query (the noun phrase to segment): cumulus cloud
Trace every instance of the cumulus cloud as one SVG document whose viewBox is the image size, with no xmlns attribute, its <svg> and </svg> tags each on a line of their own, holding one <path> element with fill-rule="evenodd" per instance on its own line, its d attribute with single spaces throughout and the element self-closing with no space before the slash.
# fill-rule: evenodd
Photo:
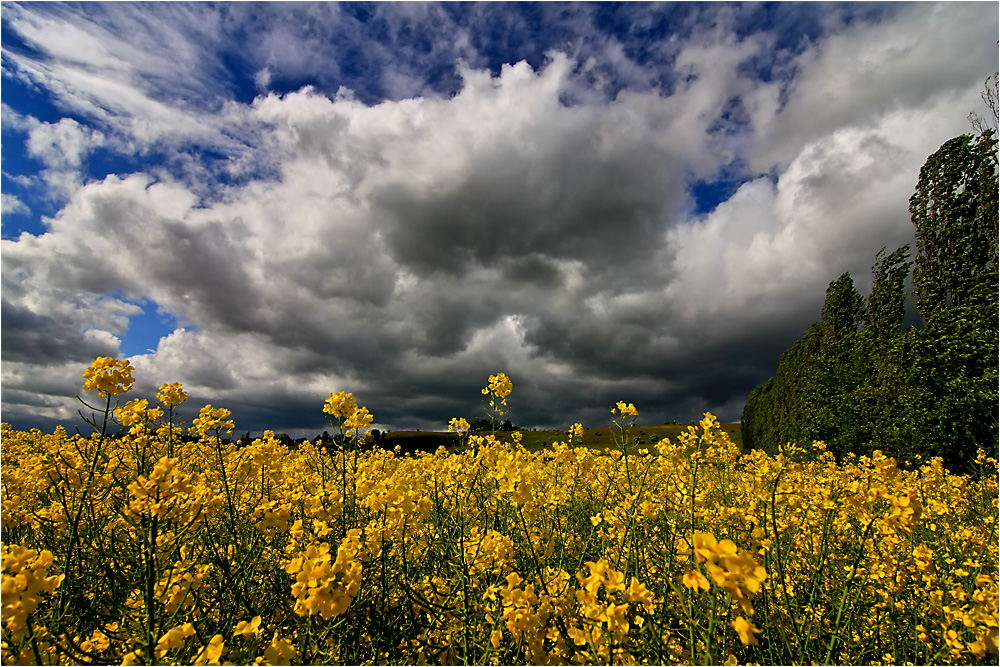
<svg viewBox="0 0 1000 667">
<path fill-rule="evenodd" d="M 937 103 L 915 112 L 894 111 L 868 120 L 863 126 L 845 126 L 806 145 L 775 179 L 763 177 L 744 183 L 734 195 L 711 213 L 672 230 L 670 236 L 678 257 L 678 279 L 666 289 L 675 304 L 690 317 L 724 314 L 739 316 L 752 304 L 771 308 L 790 301 L 813 300 L 839 272 L 852 271 L 862 288 L 876 249 L 889 245 L 890 250 L 912 241 L 913 230 L 906 207 L 925 158 L 939 147 L 942 137 L 953 136 L 966 129 L 959 118 L 949 118 L 948 105 Z"/>
<path fill-rule="evenodd" d="M 105 137 L 101 132 L 83 127 L 76 121 L 70 118 L 64 118 L 56 123 L 45 123 L 29 117 L 28 122 L 30 129 L 28 133 L 27 148 L 28 154 L 42 162 L 46 166 L 40 175 L 53 197 L 60 199 L 73 193 L 82 183 L 82 176 L 80 172 L 85 155 L 105 142 Z"/>
<path fill-rule="evenodd" d="M 325 3 L 300 7 L 265 26 L 246 6 L 178 8 L 163 31 L 133 9 L 95 11 L 100 20 L 86 21 L 68 8 L 13 13 L 19 34 L 49 59 L 18 53 L 11 61 L 16 72 L 55 92 L 61 102 L 101 120 L 24 121 L 28 151 L 51 169 L 80 174 L 93 147 L 164 142 L 188 151 L 184 169 L 156 167 L 70 182 L 60 211 L 44 220 L 47 233 L 3 240 L 3 409 L 15 417 L 65 418 L 88 357 L 116 353 L 143 299 L 176 316 L 179 329 L 161 338 L 154 352 L 135 357 L 139 391 L 150 395 L 161 382 L 182 381 L 196 401 L 234 408 L 242 429 L 274 428 L 311 434 L 322 428 L 321 401 L 330 390 L 354 391 L 383 427 L 441 428 L 451 416 L 477 416 L 479 390 L 488 374 L 503 370 L 515 380 L 515 423 L 540 426 L 603 425 L 613 400 L 635 401 L 650 420 L 693 419 L 706 409 L 736 421 L 748 391 L 772 372 L 778 356 L 818 314 L 826 284 L 846 269 L 864 275 L 881 245 L 896 247 L 913 239 L 906 207 L 921 163 L 941 142 L 961 132 L 983 76 L 981 54 L 936 66 L 924 77 L 912 62 L 932 64 L 934 51 L 953 54 L 990 26 L 974 8 L 907 7 L 887 18 L 834 22 L 822 36 L 775 57 L 776 34 L 737 28 L 741 12 L 720 7 L 712 24 L 694 11 L 672 40 L 637 51 L 628 36 L 653 32 L 655 20 L 594 37 L 597 8 L 539 6 L 563 37 L 560 48 L 544 43 L 521 13 L 505 18 L 514 59 L 493 67 L 498 32 L 483 29 L 498 11 L 488 6 L 457 17 L 446 5 L 372 6 L 370 16 Z M 183 95 L 224 90 L 199 38 L 265 35 L 248 41 L 244 76 L 257 97 L 193 105 Z M 717 208 L 698 211 L 691 186 L 724 175 L 742 182 Z M 338 38 L 359 46 L 373 29 L 381 36 L 369 49 L 329 51 Z M 208 144 L 226 156 L 225 168 L 205 162 L 193 147 Z M 151 55 L 136 53 L 124 30 L 148 36 Z M 359 68 L 369 71 L 367 88 L 344 86 Z M 171 70 L 161 59 L 165 47 L 178 51 Z M 316 72 L 315 55 L 335 74 Z M 764 60 L 777 76 L 761 78 Z"/>
<path fill-rule="evenodd" d="M 787 164 L 808 144 L 843 127 L 864 127 L 891 113 L 919 112 L 935 105 L 967 110 L 956 119 L 935 117 L 932 122 L 947 120 L 960 131 L 969 131 L 964 114 L 979 106 L 970 94 L 981 89 L 983 79 L 990 74 L 997 58 L 996 19 L 984 17 L 974 4 L 960 3 L 901 5 L 888 31 L 884 23 L 854 22 L 836 27 L 835 31 L 795 60 L 796 76 L 784 91 L 780 82 L 759 89 L 753 97 L 752 112 L 756 146 L 750 166 L 765 172 L 773 164 Z M 923 132 L 917 122 L 912 122 L 912 131 Z"/>
</svg>

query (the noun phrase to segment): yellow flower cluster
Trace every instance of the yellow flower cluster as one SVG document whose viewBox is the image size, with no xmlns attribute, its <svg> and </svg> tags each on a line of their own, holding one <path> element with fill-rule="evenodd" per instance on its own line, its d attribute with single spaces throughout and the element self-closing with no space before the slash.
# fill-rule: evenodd
<svg viewBox="0 0 1000 667">
<path fill-rule="evenodd" d="M 222 657 L 225 653 L 226 649 L 223 636 L 220 634 L 216 634 L 210 639 L 209 643 L 201 648 L 192 664 L 196 665 L 219 665 Z"/>
<path fill-rule="evenodd" d="M 157 400 L 165 406 L 175 406 L 181 404 L 186 400 L 188 395 L 182 388 L 180 383 L 175 382 L 165 384 L 160 387 L 159 393 L 157 393 Z"/>
<path fill-rule="evenodd" d="M 373 420 L 373 417 L 366 407 L 360 407 L 351 414 L 347 419 L 344 424 L 346 432 L 352 436 L 356 435 L 360 437 L 367 431 Z"/>
<path fill-rule="evenodd" d="M 181 516 L 195 514 L 200 510 L 199 499 L 192 484 L 192 477 L 177 469 L 179 458 L 165 458 L 158 460 L 149 476 L 138 475 L 127 487 L 131 495 L 131 502 L 127 511 L 122 517 L 151 516 L 162 518 L 176 518 Z"/>
<path fill-rule="evenodd" d="M 618 401 L 615 408 L 611 409 L 613 414 L 617 410 L 620 416 L 632 416 L 634 417 L 638 415 L 638 411 L 634 404 L 626 403 L 623 401 Z"/>
<path fill-rule="evenodd" d="M 373 417 L 366 407 L 358 407 L 353 394 L 342 391 L 330 394 L 325 403 L 323 411 L 339 419 L 345 436 L 361 438 L 373 421 Z"/>
<path fill-rule="evenodd" d="M 261 624 L 262 619 L 259 615 L 248 621 L 240 621 L 234 629 L 232 634 L 235 636 L 240 636 L 246 639 L 251 639 L 260 635 L 262 631 Z"/>
<path fill-rule="evenodd" d="M 953 476 L 936 459 L 908 471 L 880 453 L 836 461 L 819 443 L 778 453 L 741 452 L 712 416 L 635 456 L 629 431 L 636 407 L 622 401 L 614 410 L 621 440 L 618 450 L 581 447 L 582 425 L 570 427 L 567 442 L 529 453 L 515 436 L 468 434 L 471 447 L 405 456 L 378 449 L 328 452 L 312 441 L 286 447 L 270 431 L 250 443 L 231 443 L 220 436 L 235 428 L 228 410 L 206 406 L 194 421 L 194 437 L 181 439 L 161 422 L 185 396 L 178 384 L 161 386 L 157 408 L 137 398 L 119 407 L 120 438 L 18 431 L 2 425 L 3 633 L 0 653 L 4 663 L 286 664 L 290 663 L 393 664 L 632 664 L 995 663 L 997 652 L 998 557 L 996 460 L 983 454 L 980 476 Z M 371 414 L 344 391 L 330 396 L 324 410 L 350 430 L 369 427 Z M 498 403 L 510 397 L 510 380 L 501 374 L 489 380 Z M 449 429 L 467 435 L 468 422 L 455 417 Z"/>
<path fill-rule="evenodd" d="M 283 665 L 291 665 L 297 656 L 296 649 L 288 639 L 275 634 L 270 643 L 264 650 L 263 655 L 256 658 L 254 664 Z"/>
<path fill-rule="evenodd" d="M 453 418 L 449 423 L 448 428 L 449 432 L 453 432 L 464 433 L 468 431 L 470 427 L 468 421 L 463 418 Z"/>
<path fill-rule="evenodd" d="M 154 596 L 168 614 L 175 614 L 178 609 L 192 607 L 197 603 L 197 593 L 205 583 L 213 568 L 212 563 L 202 564 L 184 563 L 156 582 L 153 592 Z"/>
<path fill-rule="evenodd" d="M 512 392 L 513 386 L 509 378 L 503 372 L 498 374 L 489 376 L 487 386 L 482 391 L 482 395 L 487 395 L 492 394 L 496 397 L 502 400 L 509 396 Z"/>
<path fill-rule="evenodd" d="M 491 529 L 486 529 L 485 534 L 479 526 L 472 526 L 469 536 L 464 542 L 465 563 L 468 568 L 469 575 L 477 585 L 482 577 L 491 575 L 498 576 L 508 568 L 515 558 L 513 541 L 509 537 Z"/>
<path fill-rule="evenodd" d="M 347 418 L 357 410 L 357 406 L 353 394 L 341 391 L 330 394 L 325 403 L 323 411 L 335 417 Z"/>
<path fill-rule="evenodd" d="M 335 560 L 330 558 L 330 543 L 316 539 L 312 534 L 307 544 L 300 546 L 297 539 L 291 543 L 286 551 L 296 554 L 286 566 L 285 571 L 296 578 L 290 593 L 297 600 L 293 611 L 300 616 L 319 614 L 326 621 L 345 612 L 360 588 L 362 567 L 358 559 L 360 530 L 352 530 L 338 548 Z M 300 520 L 292 529 L 292 534 L 302 533 L 302 525 Z M 326 533 L 325 526 L 319 532 Z"/>
<path fill-rule="evenodd" d="M 760 591 L 761 585 L 767 577 L 765 568 L 761 566 L 745 551 L 739 550 L 735 543 L 727 539 L 718 542 L 712 533 L 694 532 L 693 544 L 696 561 L 704 565 L 715 585 L 726 590 L 748 615 L 755 613 L 747 595 L 754 595 Z M 708 589 L 703 578 L 698 580 L 698 588 Z"/>
<path fill-rule="evenodd" d="M 235 426 L 234 421 L 226 419 L 232 415 L 230 410 L 223 408 L 214 408 L 210 405 L 206 405 L 199 411 L 199 416 L 192 421 L 195 430 L 200 434 L 204 436 L 212 433 L 231 433 Z"/>
<path fill-rule="evenodd" d="M 85 371 L 82 377 L 86 380 L 83 386 L 84 391 L 98 390 L 102 395 L 114 395 L 127 392 L 134 382 L 132 375 L 134 370 L 128 360 L 120 360 L 110 357 L 100 357 Z"/>
<path fill-rule="evenodd" d="M 169 650 L 184 648 L 187 638 L 195 634 L 194 625 L 188 622 L 168 630 L 159 640 L 155 649 L 155 655 L 157 659 L 162 660 Z"/>
<path fill-rule="evenodd" d="M 49 575 L 48 570 L 53 562 L 53 555 L 48 549 L 40 552 L 15 545 L 2 545 L 2 583 L 0 587 L 2 591 L 2 620 L 5 633 L 9 633 L 15 641 L 23 638 L 28 630 L 28 617 L 36 610 L 42 599 L 40 594 L 45 593 L 51 595 L 64 579 L 64 574 Z"/>
<path fill-rule="evenodd" d="M 124 427 L 134 429 L 137 434 L 140 430 L 142 425 L 158 421 L 163 417 L 163 411 L 160 407 L 153 408 L 149 408 L 147 399 L 133 399 L 122 406 L 114 410 L 114 415 L 117 421 Z"/>
</svg>

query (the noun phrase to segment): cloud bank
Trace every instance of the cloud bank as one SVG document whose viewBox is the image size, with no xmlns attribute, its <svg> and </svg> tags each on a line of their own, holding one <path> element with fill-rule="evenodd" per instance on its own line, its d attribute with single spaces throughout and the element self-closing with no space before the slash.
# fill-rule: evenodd
<svg viewBox="0 0 1000 667">
<path fill-rule="evenodd" d="M 23 426 L 73 421 L 81 373 L 96 355 L 118 355 L 142 311 L 169 313 L 178 323 L 133 360 L 139 395 L 151 396 L 162 382 L 182 381 L 195 408 L 208 402 L 234 409 L 239 431 L 268 429 L 313 435 L 324 428 L 321 404 L 329 391 L 352 390 L 383 428 L 443 429 L 451 416 L 479 417 L 479 387 L 498 370 L 513 378 L 513 421 L 537 427 L 603 426 L 614 400 L 636 402 L 645 421 L 694 420 L 709 409 L 726 421 L 738 420 L 748 391 L 775 371 L 778 355 L 817 318 L 828 281 L 851 270 L 863 291 L 875 253 L 913 240 L 906 206 L 924 159 L 946 140 L 970 129 L 965 116 L 982 105 L 978 94 L 996 62 L 997 15 L 991 4 L 830 7 L 823 20 L 794 4 L 781 17 L 756 15 L 743 5 L 696 6 L 667 29 L 657 9 L 569 5 L 465 6 L 408 3 L 349 9 L 341 5 L 168 5 L 154 9 L 129 4 L 80 7 L 4 4 L 3 76 L 58 110 L 45 117 L 20 96 L 4 94 L 4 237 L 2 243 L 2 419 Z M 55 203 L 38 230 L 11 230 L 9 221 L 43 199 Z"/>
</svg>

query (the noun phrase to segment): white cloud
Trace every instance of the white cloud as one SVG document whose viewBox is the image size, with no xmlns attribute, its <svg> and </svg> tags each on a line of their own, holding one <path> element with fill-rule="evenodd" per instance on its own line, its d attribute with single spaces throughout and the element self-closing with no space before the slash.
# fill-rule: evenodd
<svg viewBox="0 0 1000 667">
<path fill-rule="evenodd" d="M 5 19 L 40 56 L 4 47 L 4 58 L 9 61 L 9 73 L 33 87 L 48 91 L 59 108 L 102 129 L 91 131 L 92 144 L 97 138 L 124 155 L 144 154 L 168 145 L 175 150 L 193 143 L 227 153 L 238 161 L 248 149 L 245 140 L 256 128 L 236 127 L 223 111 L 228 91 L 220 88 L 214 50 L 220 42 L 218 18 L 208 6 L 175 4 L 167 17 L 158 17 L 157 12 L 124 4 L 107 13 L 99 6 L 90 7 L 91 13 L 56 3 L 31 9 L 14 5 L 5 8 Z M 64 119 L 58 125 L 76 121 Z"/>
<path fill-rule="evenodd" d="M 271 82 L 271 73 L 269 67 L 264 67 L 255 74 L 254 81 L 258 91 L 265 92 L 268 90 Z"/>
<path fill-rule="evenodd" d="M 26 214 L 30 213 L 30 209 L 20 199 L 13 195 L 6 193 L 2 193 L 2 215 L 15 214 Z"/>
<path fill-rule="evenodd" d="M 84 157 L 95 148 L 105 143 L 105 137 L 101 132 L 81 126 L 75 119 L 63 118 L 56 123 L 45 123 L 29 117 L 26 122 L 29 128 L 26 145 L 28 154 L 40 160 L 47 167 L 40 173 L 52 196 L 60 200 L 72 194 L 83 182 L 81 171 Z"/>
<path fill-rule="evenodd" d="M 751 169 L 766 172 L 775 164 L 787 164 L 809 143 L 843 127 L 863 126 L 884 115 L 898 112 L 917 113 L 930 106 L 958 108 L 957 118 L 951 118 L 954 125 L 969 131 L 965 118 L 971 109 L 957 105 L 968 102 L 970 90 L 979 91 L 986 76 L 992 73 L 997 57 L 997 16 L 986 20 L 978 3 L 916 3 L 901 5 L 891 24 L 854 22 L 805 51 L 794 63 L 795 77 L 789 86 L 786 103 L 778 109 L 778 91 L 784 82 L 776 82 L 757 91 L 752 111 L 756 146 L 751 158 Z"/>
<path fill-rule="evenodd" d="M 50 168 L 62 170 L 80 168 L 83 156 L 94 147 L 102 144 L 105 138 L 100 132 L 82 128 L 78 122 L 69 118 L 64 118 L 56 123 L 35 123 L 29 133 L 27 148 L 30 155 L 38 158 Z"/>
<path fill-rule="evenodd" d="M 828 281 L 849 270 L 863 289 L 876 251 L 884 245 L 891 250 L 913 240 L 907 205 L 924 162 L 945 140 L 970 130 L 965 114 L 977 107 L 982 75 L 975 64 L 983 62 L 982 51 L 995 53 L 995 23 L 972 20 L 975 7 L 947 5 L 907 5 L 893 27 L 857 22 L 806 50 L 792 66 L 797 73 L 783 108 L 777 102 L 781 82 L 759 86 L 743 98 L 752 117 L 753 146 L 743 155 L 753 171 L 776 174 L 776 187 L 766 177 L 746 183 L 714 212 L 669 232 L 677 250 L 678 280 L 667 287 L 666 293 L 688 318 L 747 318 L 765 310 L 784 311 L 821 298 Z"/>
<path fill-rule="evenodd" d="M 776 186 L 766 177 L 742 185 L 735 195 L 710 214 L 670 232 L 677 251 L 678 278 L 666 291 L 688 317 L 746 317 L 761 307 L 781 308 L 821 298 L 828 283 L 845 271 L 851 271 L 863 287 L 876 251 L 884 245 L 891 250 L 914 240 L 907 206 L 923 162 L 947 138 L 964 129 L 948 115 L 956 115 L 961 106 L 939 103 L 919 112 L 894 111 L 871 121 L 867 127 L 846 127 L 807 144 L 778 176 Z"/>
</svg>

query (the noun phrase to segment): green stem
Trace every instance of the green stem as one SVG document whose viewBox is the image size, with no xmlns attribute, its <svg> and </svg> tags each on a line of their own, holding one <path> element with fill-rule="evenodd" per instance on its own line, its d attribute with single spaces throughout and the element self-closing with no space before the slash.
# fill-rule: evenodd
<svg viewBox="0 0 1000 667">
<path fill-rule="evenodd" d="M 146 559 L 144 571 L 144 593 L 146 612 L 146 624 L 147 658 L 151 664 L 156 664 L 155 648 L 156 644 L 155 617 L 154 606 L 155 602 L 154 595 L 154 588 L 157 580 L 155 559 L 156 555 L 157 519 L 155 516 L 148 519 L 149 523 L 144 548 Z"/>
<path fill-rule="evenodd" d="M 222 454 L 222 444 L 218 429 L 216 429 L 215 435 L 217 456 L 219 461 L 220 472 L 222 479 L 227 500 L 227 510 L 230 527 L 234 541 L 238 541 L 238 537 L 235 522 L 235 507 L 228 480 L 225 464 Z"/>
<path fill-rule="evenodd" d="M 840 630 L 840 623 L 844 609 L 848 593 L 854 580 L 861 559 L 864 552 L 865 543 L 877 517 L 873 515 L 862 537 L 861 543 L 850 574 L 848 581 L 845 585 L 840 602 L 833 632 L 823 664 L 829 665 L 831 656 Z"/>
<path fill-rule="evenodd" d="M 102 452 L 102 448 L 105 440 L 109 414 L 111 409 L 111 392 L 105 394 L 106 399 L 101 430 L 97 445 L 91 463 L 87 481 L 82 490 L 78 505 L 72 522 L 67 551 L 64 561 L 63 570 L 67 581 L 73 580 L 70 574 L 71 558 L 75 547 L 79 545 L 79 524 L 85 504 L 84 500 L 90 488 L 96 473 L 97 464 Z M 67 600 L 65 592 L 70 587 L 66 586 L 60 588 L 60 613 L 64 612 Z"/>
</svg>

